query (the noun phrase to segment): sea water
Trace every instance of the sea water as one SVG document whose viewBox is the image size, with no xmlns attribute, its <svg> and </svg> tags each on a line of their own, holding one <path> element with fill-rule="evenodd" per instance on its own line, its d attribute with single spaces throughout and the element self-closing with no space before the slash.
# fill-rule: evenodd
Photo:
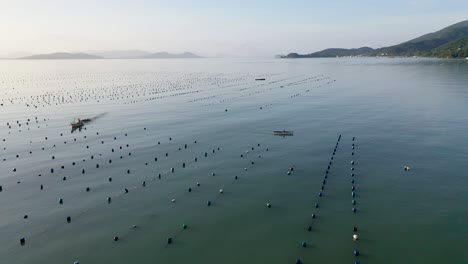
<svg viewBox="0 0 468 264">
<path fill-rule="evenodd" d="M 468 62 L 461 60 L 368 58 L 282 60 L 284 59 L 253 59 L 0 61 L 0 258 L 0 263 L 174 263 L 294 263 L 298 258 L 303 263 L 422 263 L 468 263 L 468 177 Z M 71 131 L 72 118 L 90 118 L 83 128 Z M 293 130 L 294 136 L 272 136 L 272 130 Z M 354 233 L 360 238 L 353 242 Z"/>
</svg>

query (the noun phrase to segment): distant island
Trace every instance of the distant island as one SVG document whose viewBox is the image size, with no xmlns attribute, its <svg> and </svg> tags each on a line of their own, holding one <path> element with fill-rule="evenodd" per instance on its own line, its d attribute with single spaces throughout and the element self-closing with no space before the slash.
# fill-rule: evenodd
<svg viewBox="0 0 468 264">
<path fill-rule="evenodd" d="M 34 55 L 20 58 L 18 59 L 27 60 L 59 60 L 64 59 L 62 60 L 77 59 L 103 59 L 103 57 L 88 54 L 84 53 L 71 53 L 61 52 L 57 52 L 55 53 Z"/>
<path fill-rule="evenodd" d="M 320 58 L 360 56 L 362 57 L 391 56 L 414 57 L 412 56 L 423 57 L 452 58 L 468 58 L 468 20 L 460 22 L 433 33 L 430 33 L 403 43 L 397 45 L 375 49 L 366 47 L 355 49 L 344 49 L 336 48 L 326 49 L 315 53 L 305 54 L 291 53 L 285 56 L 279 56 L 282 58 Z"/>
<path fill-rule="evenodd" d="M 176 58 L 203 58 L 195 54 L 189 52 L 185 52 L 180 54 L 173 54 L 165 52 L 160 52 L 156 53 L 153 53 L 146 55 L 140 58 L 149 59 L 157 59 Z"/>
<path fill-rule="evenodd" d="M 23 57 L 16 59 L 23 60 L 63 60 L 86 59 L 161 59 L 184 58 L 204 58 L 190 52 L 186 52 L 178 54 L 174 54 L 166 52 L 162 52 L 152 53 L 144 51 L 134 50 L 130 50 L 128 51 L 107 51 L 99 52 L 94 54 L 84 53 L 75 53 L 59 52 L 47 54 L 40 54 Z"/>
</svg>

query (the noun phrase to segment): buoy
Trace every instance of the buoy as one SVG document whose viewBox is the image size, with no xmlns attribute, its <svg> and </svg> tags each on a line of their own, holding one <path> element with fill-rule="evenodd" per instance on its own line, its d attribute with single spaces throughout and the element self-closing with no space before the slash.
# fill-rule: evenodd
<svg viewBox="0 0 468 264">
<path fill-rule="evenodd" d="M 200 183 L 198 182 L 195 184 L 198 186 L 200 186 Z"/>
<path fill-rule="evenodd" d="M 124 190 L 126 194 L 129 192 L 129 191 L 126 187 Z"/>
<path fill-rule="evenodd" d="M 90 187 L 87 187 L 86 190 L 88 193 L 90 191 Z"/>
<path fill-rule="evenodd" d="M 315 219 L 316 217 L 316 215 L 314 214 L 312 214 L 312 218 Z"/>
<path fill-rule="evenodd" d="M 355 192 L 353 190 L 352 194 L 352 197 L 355 197 Z"/>
<path fill-rule="evenodd" d="M 404 166 L 404 169 L 405 171 L 409 171 L 411 168 L 408 166 Z"/>
<path fill-rule="evenodd" d="M 173 238 L 169 237 L 167 239 L 167 244 L 171 244 L 172 243 L 172 239 Z"/>
<path fill-rule="evenodd" d="M 69 223 L 71 222 L 71 217 L 69 215 L 66 219 L 68 224 Z"/>
<path fill-rule="evenodd" d="M 358 235 L 356 234 L 353 235 L 353 239 L 354 241 L 358 240 Z"/>
<path fill-rule="evenodd" d="M 356 201 L 354 200 L 352 200 L 352 204 L 355 205 L 356 203 Z"/>
<path fill-rule="evenodd" d="M 108 197 L 107 199 L 108 203 L 111 203 L 111 197 Z"/>
<path fill-rule="evenodd" d="M 171 168 L 171 172 L 174 173 L 174 168 Z"/>
<path fill-rule="evenodd" d="M 359 256 L 359 252 L 356 248 L 353 253 L 354 253 L 355 256 Z"/>
<path fill-rule="evenodd" d="M 210 206 L 211 206 L 211 201 L 207 201 L 207 205 Z"/>
<path fill-rule="evenodd" d="M 301 244 L 303 248 L 307 247 L 307 244 L 304 240 Z"/>
<path fill-rule="evenodd" d="M 220 189 L 219 192 L 220 193 L 222 194 L 223 193 L 223 189 Z"/>
<path fill-rule="evenodd" d="M 308 231 L 311 231 L 312 230 L 312 226 L 310 224 L 307 228 Z"/>
<path fill-rule="evenodd" d="M 351 161 L 351 164 L 354 165 L 354 161 Z"/>
<path fill-rule="evenodd" d="M 118 236 L 114 236 L 113 240 L 116 241 L 120 240 L 119 239 L 119 237 Z"/>
<path fill-rule="evenodd" d="M 187 229 L 187 225 L 185 224 L 183 224 L 182 227 L 183 229 Z"/>
<path fill-rule="evenodd" d="M 270 205 L 272 204 L 268 203 L 265 205 L 269 208 L 272 206 Z"/>
<path fill-rule="evenodd" d="M 236 181 L 238 178 L 238 176 L 235 176 Z"/>
<path fill-rule="evenodd" d="M 3 190 L 2 186 L 0 186 L 0 192 L 4 191 Z"/>
<path fill-rule="evenodd" d="M 291 172 L 289 171 L 288 170 L 287 175 L 291 175 Z"/>
<path fill-rule="evenodd" d="M 357 230 L 358 230 L 356 226 L 354 226 L 353 229 L 353 231 L 357 232 Z"/>
<path fill-rule="evenodd" d="M 296 264 L 301 264 L 302 263 L 300 259 L 298 258 L 296 258 L 295 263 Z"/>
<path fill-rule="evenodd" d="M 111 177 L 107 180 L 110 182 L 112 182 L 112 177 Z"/>
<path fill-rule="evenodd" d="M 353 207 L 352 209 L 353 213 L 356 213 L 357 209 L 356 211 L 356 208 Z"/>
<path fill-rule="evenodd" d="M 21 238 L 20 241 L 20 245 L 23 245 L 21 246 L 25 245 L 26 240 L 24 239 L 26 238 Z"/>
<path fill-rule="evenodd" d="M 215 176 L 215 173 L 213 171 L 212 176 Z"/>
<path fill-rule="evenodd" d="M 315 208 L 318 208 L 319 206 L 319 204 L 317 202 L 315 205 Z"/>
<path fill-rule="evenodd" d="M 355 190 L 355 186 L 352 186 L 352 190 L 354 191 Z"/>
<path fill-rule="evenodd" d="M 146 182 L 144 180 L 142 183 L 143 188 L 144 187 L 146 187 Z"/>
<path fill-rule="evenodd" d="M 63 199 L 61 197 L 59 200 L 59 204 L 63 204 Z"/>
<path fill-rule="evenodd" d="M 171 202 L 175 202 L 176 200 L 177 199 L 172 199 Z"/>
<path fill-rule="evenodd" d="M 193 190 L 190 188 L 189 187 L 188 192 L 191 192 Z"/>
</svg>

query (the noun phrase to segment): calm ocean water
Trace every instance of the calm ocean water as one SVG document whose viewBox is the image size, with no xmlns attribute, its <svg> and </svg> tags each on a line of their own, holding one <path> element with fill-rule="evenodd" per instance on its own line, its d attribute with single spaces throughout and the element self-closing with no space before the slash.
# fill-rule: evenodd
<svg viewBox="0 0 468 264">
<path fill-rule="evenodd" d="M 468 61 L 420 59 L 306 59 L 302 60 L 258 59 L 32 61 L 0 61 L 0 263 L 206 263 L 294 263 L 298 258 L 304 263 L 440 263 L 468 264 Z M 95 118 L 80 131 L 71 131 L 69 123 L 74 117 Z M 272 130 L 294 130 L 294 137 L 272 136 Z M 353 242 L 353 233 L 360 238 Z"/>
</svg>

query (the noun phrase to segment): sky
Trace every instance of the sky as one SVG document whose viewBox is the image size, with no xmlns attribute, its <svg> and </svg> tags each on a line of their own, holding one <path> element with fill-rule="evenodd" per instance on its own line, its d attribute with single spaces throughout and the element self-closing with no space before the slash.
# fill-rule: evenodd
<svg viewBox="0 0 468 264">
<path fill-rule="evenodd" d="M 162 51 L 173 52 L 189 51 L 205 56 L 272 56 L 291 52 L 308 53 L 332 47 L 353 48 L 367 46 L 375 48 L 397 44 L 430 32 L 436 31 L 457 22 L 468 20 L 468 0 L 397 0 L 389 1 L 367 0 L 317 0 L 234 0 L 230 1 L 216 0 L 31 0 L 0 0 L 0 55 L 7 55 L 19 52 L 46 53 L 61 51 L 67 52 L 139 49 L 154 52 Z"/>
</svg>

